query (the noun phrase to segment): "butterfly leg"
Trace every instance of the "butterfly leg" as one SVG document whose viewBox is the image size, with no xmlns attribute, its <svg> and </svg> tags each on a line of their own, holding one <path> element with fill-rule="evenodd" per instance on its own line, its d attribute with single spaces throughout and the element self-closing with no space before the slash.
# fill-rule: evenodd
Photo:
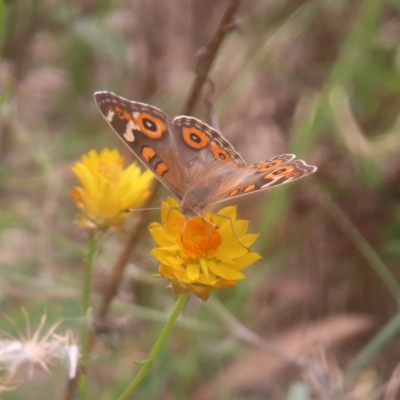
<svg viewBox="0 0 400 400">
<path fill-rule="evenodd" d="M 230 216 L 223 215 L 216 213 L 216 215 L 222 218 L 228 219 L 230 223 L 232 231 L 233 234 L 238 243 L 247 250 L 250 251 L 250 249 L 241 242 L 236 233 L 233 223 L 232 218 L 228 217 Z"/>
<path fill-rule="evenodd" d="M 201 215 L 203 223 L 206 225 L 207 229 L 207 236 L 206 253 L 208 256 L 210 238 L 211 237 L 210 226 L 210 225 L 214 227 L 215 229 L 219 229 L 218 225 L 217 225 L 212 222 L 208 220 L 203 216 Z"/>
<path fill-rule="evenodd" d="M 188 219 L 186 217 L 185 220 L 182 230 L 181 235 L 181 241 L 183 245 L 184 243 L 184 235 L 186 228 Z"/>
<path fill-rule="evenodd" d="M 176 209 L 174 210 L 179 210 L 179 207 L 169 207 L 167 216 L 163 222 L 162 220 L 162 224 L 160 225 L 162 225 L 167 221 L 168 221 L 171 210 Z"/>
</svg>

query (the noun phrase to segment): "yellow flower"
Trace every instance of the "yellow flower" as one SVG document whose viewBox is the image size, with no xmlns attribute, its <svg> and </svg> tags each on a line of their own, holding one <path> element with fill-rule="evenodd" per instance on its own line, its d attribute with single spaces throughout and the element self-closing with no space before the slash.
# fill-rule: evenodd
<svg viewBox="0 0 400 400">
<path fill-rule="evenodd" d="M 236 220 L 236 207 L 227 207 L 215 214 L 208 213 L 203 217 L 197 216 L 187 220 L 179 210 L 177 202 L 169 197 L 167 202 L 162 202 L 162 224 L 152 223 L 149 228 L 151 235 L 159 247 L 154 248 L 151 253 L 160 263 L 159 268 L 160 275 L 170 279 L 172 290 L 178 294 L 192 292 L 203 300 L 207 300 L 213 290 L 235 286 L 237 280 L 245 278 L 241 270 L 261 258 L 258 253 L 249 251 L 249 247 L 256 239 L 259 234 L 247 234 L 248 221 L 242 220 Z"/>
<path fill-rule="evenodd" d="M 124 170 L 124 157 L 116 150 L 110 150 L 106 148 L 99 155 L 94 149 L 82 156 L 82 161 L 75 164 L 72 168 L 82 187 L 74 187 L 70 193 L 76 205 L 82 213 L 78 217 L 77 221 L 80 226 L 87 229 L 97 229 L 122 226 L 130 214 L 123 211 L 128 208 L 137 208 L 147 199 L 150 194 L 149 188 L 154 175 L 148 170 L 142 173 L 140 168 L 134 162 Z"/>
</svg>

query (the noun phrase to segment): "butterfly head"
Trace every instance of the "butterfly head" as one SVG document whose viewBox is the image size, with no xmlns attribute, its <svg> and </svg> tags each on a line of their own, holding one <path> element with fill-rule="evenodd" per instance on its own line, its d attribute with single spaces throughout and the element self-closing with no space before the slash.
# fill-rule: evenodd
<svg viewBox="0 0 400 400">
<path fill-rule="evenodd" d="M 185 217 L 189 218 L 200 214 L 200 211 L 208 205 L 210 204 L 209 199 L 212 193 L 212 187 L 205 185 L 194 185 L 191 187 L 189 187 L 183 196 L 180 206 L 180 210 Z"/>
</svg>

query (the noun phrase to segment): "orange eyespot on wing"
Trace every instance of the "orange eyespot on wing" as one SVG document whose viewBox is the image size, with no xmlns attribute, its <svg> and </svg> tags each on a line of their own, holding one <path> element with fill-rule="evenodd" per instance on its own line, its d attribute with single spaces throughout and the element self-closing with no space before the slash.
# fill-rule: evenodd
<svg viewBox="0 0 400 400">
<path fill-rule="evenodd" d="M 167 127 L 165 123 L 160 119 L 153 116 L 148 113 L 144 112 L 140 113 L 141 112 L 134 112 L 133 115 L 134 121 L 137 125 L 142 133 L 151 139 L 160 139 L 167 131 Z"/>
<path fill-rule="evenodd" d="M 292 179 L 296 179 L 300 177 L 301 175 L 299 171 L 294 171 L 290 172 L 288 175 L 287 173 L 287 178 Z"/>
<path fill-rule="evenodd" d="M 280 165 L 284 162 L 281 160 L 275 160 L 267 163 L 263 163 L 255 164 L 254 167 L 260 172 L 265 172 L 270 169 Z"/>
<path fill-rule="evenodd" d="M 129 121 L 132 120 L 132 115 L 126 110 L 118 106 L 114 106 L 110 105 L 108 109 L 109 109 L 109 111 L 113 113 L 121 120 Z"/>
<path fill-rule="evenodd" d="M 268 173 L 262 176 L 263 183 L 261 188 L 267 188 L 271 186 L 275 186 L 300 178 L 309 174 L 316 171 L 317 167 L 306 164 L 303 160 L 298 160 L 276 167 L 273 169 L 268 171 Z"/>
<path fill-rule="evenodd" d="M 190 147 L 194 149 L 199 150 L 204 148 L 208 145 L 210 141 L 210 137 L 203 131 L 194 127 L 183 127 L 182 130 L 182 136 L 185 143 Z"/>
<path fill-rule="evenodd" d="M 294 168 L 293 165 L 288 165 L 278 168 L 276 168 L 271 171 L 265 175 L 264 176 L 263 178 L 266 180 L 271 179 L 275 179 L 278 177 L 290 177 L 290 173 L 292 172 Z"/>
<path fill-rule="evenodd" d="M 123 112 L 121 108 L 117 106 L 110 106 L 110 109 L 116 114 L 118 118 L 122 120 L 124 119 Z"/>
<path fill-rule="evenodd" d="M 295 155 L 291 154 L 285 154 L 283 155 L 277 156 L 271 159 L 266 160 L 262 162 L 251 165 L 246 168 L 253 171 L 255 169 L 262 173 L 267 171 L 280 165 L 286 164 L 290 161 L 295 158 Z"/>
<path fill-rule="evenodd" d="M 211 142 L 209 147 L 215 158 L 218 162 L 225 164 L 231 163 L 232 157 L 231 159 L 231 154 L 226 150 L 221 147 L 215 142 L 213 142 L 215 141 Z"/>
</svg>

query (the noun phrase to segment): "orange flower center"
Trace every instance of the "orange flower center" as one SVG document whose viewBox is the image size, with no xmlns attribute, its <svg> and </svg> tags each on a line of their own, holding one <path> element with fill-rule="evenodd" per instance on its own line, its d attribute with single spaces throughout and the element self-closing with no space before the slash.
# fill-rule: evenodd
<svg viewBox="0 0 400 400">
<path fill-rule="evenodd" d="M 99 172 L 111 183 L 118 183 L 123 170 L 123 166 L 120 164 L 108 162 L 108 163 L 102 162 L 99 166 Z"/>
<path fill-rule="evenodd" d="M 181 256 L 187 260 L 192 260 L 204 257 L 208 258 L 213 256 L 221 243 L 221 236 L 217 229 L 211 224 L 199 216 L 190 219 L 180 218 L 177 225 L 178 225 L 179 240 L 181 245 Z"/>
</svg>

